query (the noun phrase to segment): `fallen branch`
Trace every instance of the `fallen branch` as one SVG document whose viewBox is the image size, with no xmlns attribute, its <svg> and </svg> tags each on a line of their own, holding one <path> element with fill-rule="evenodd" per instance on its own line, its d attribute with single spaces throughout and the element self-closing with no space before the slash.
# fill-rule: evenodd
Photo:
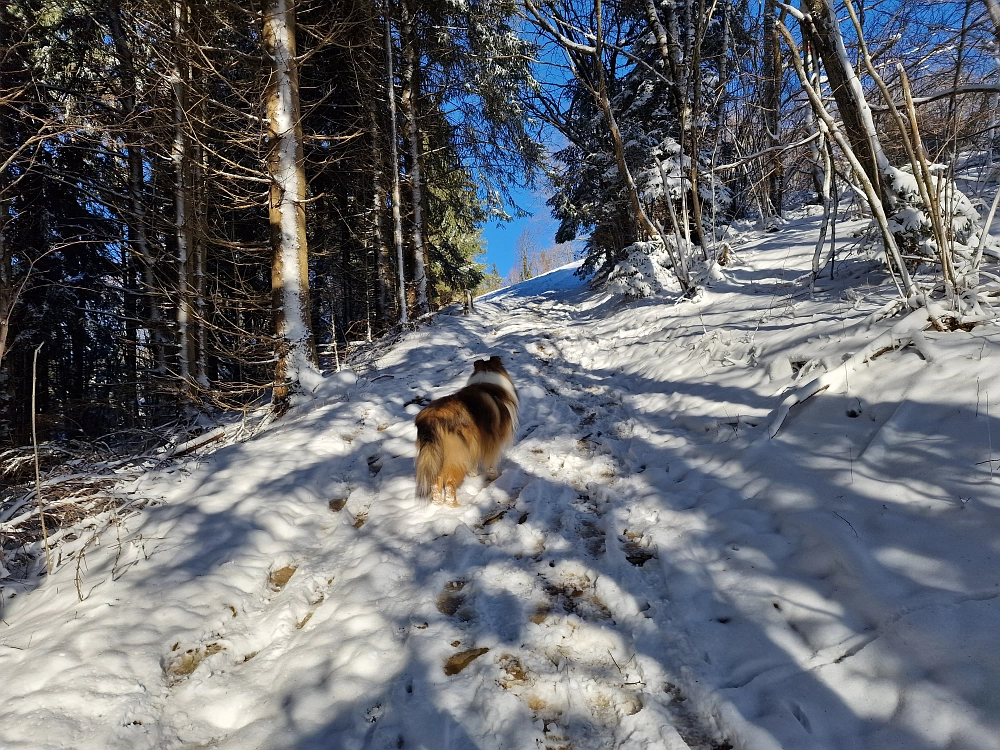
<svg viewBox="0 0 1000 750">
<path fill-rule="evenodd" d="M 824 373 L 787 396 L 775 411 L 766 433 L 766 439 L 772 439 L 778 432 L 792 407 L 827 389 L 839 387 L 846 382 L 850 373 L 859 369 L 862 364 L 889 350 L 899 348 L 912 342 L 915 332 L 920 331 L 930 318 L 930 313 L 924 306 L 909 315 L 894 326 L 877 337 L 835 369 Z M 765 439 L 763 434 L 759 440 Z"/>
<path fill-rule="evenodd" d="M 161 459 L 165 459 L 182 456 L 191 452 L 203 446 L 221 439 L 225 437 L 226 430 L 226 426 L 220 426 L 167 450 Z"/>
</svg>

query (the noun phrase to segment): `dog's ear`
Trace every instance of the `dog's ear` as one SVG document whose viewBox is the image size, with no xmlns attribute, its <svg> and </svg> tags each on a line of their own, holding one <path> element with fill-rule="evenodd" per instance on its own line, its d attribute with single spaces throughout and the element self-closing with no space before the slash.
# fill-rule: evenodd
<svg viewBox="0 0 1000 750">
<path fill-rule="evenodd" d="M 498 364 L 502 364 L 502 361 L 500 356 L 494 355 L 490 357 L 490 362 L 493 363 Z"/>
<path fill-rule="evenodd" d="M 487 368 L 488 360 L 474 360 L 474 373 L 480 372 Z"/>
</svg>

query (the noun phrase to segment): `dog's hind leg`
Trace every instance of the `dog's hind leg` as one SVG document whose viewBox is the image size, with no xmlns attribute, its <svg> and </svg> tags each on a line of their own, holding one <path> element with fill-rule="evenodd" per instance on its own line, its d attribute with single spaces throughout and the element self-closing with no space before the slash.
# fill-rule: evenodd
<svg viewBox="0 0 1000 750">
<path fill-rule="evenodd" d="M 440 476 L 439 480 L 443 486 L 443 500 L 444 504 L 453 507 L 458 507 L 457 490 L 464 480 L 467 473 L 467 468 L 465 464 L 455 461 L 450 461 L 446 460 Z"/>
<path fill-rule="evenodd" d="M 431 489 L 431 499 L 434 504 L 440 505 L 445 503 L 445 496 L 440 476 Z"/>
<path fill-rule="evenodd" d="M 498 470 L 498 465 L 502 456 L 498 450 L 496 453 L 483 456 L 483 464 L 487 480 L 492 481 L 498 478 L 500 474 Z"/>
</svg>

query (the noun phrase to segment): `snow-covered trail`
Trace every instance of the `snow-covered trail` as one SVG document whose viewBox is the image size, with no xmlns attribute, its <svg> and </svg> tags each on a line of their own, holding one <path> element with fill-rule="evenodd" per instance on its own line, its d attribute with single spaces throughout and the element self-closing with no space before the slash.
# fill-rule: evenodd
<svg viewBox="0 0 1000 750">
<path fill-rule="evenodd" d="M 889 284 L 870 264 L 852 260 L 811 299 L 801 275 L 808 266 L 816 220 L 804 219 L 739 250 L 743 259 L 697 301 L 647 300 L 622 306 L 586 288 L 568 268 L 483 298 L 473 316 L 443 313 L 388 352 L 364 381 L 346 390 L 334 381 L 264 434 L 123 488 L 158 501 L 64 565 L 40 587 L 0 601 L 0 748 L 358 748 L 490 749 L 817 748 L 867 750 L 1000 747 L 1000 660 L 994 645 L 1000 626 L 1000 490 L 990 471 L 999 390 L 1000 334 L 994 327 L 922 336 L 917 347 L 884 354 L 850 378 L 846 391 L 822 394 L 793 410 L 775 439 L 761 438 L 766 417 L 787 390 L 860 348 L 895 321 L 864 322 L 890 298 Z M 467 479 L 458 509 L 421 505 L 413 499 L 413 416 L 424 402 L 462 386 L 476 357 L 501 354 L 522 395 L 521 429 L 498 480 Z"/>
</svg>

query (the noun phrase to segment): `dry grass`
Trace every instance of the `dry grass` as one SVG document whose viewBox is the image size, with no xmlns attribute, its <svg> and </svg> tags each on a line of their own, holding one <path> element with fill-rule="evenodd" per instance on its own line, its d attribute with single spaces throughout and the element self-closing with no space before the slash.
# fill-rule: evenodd
<svg viewBox="0 0 1000 750">
<path fill-rule="evenodd" d="M 137 477 L 149 469 L 149 464 L 141 460 L 106 461 L 92 456 L 79 456 L 49 470 L 41 483 L 46 525 L 53 558 L 56 567 L 82 554 L 91 539 L 113 526 L 121 524 L 148 503 L 148 499 L 125 493 L 118 489 L 124 482 Z M 33 482 L 0 486 L 0 548 L 3 564 L 12 579 L 24 579 L 34 574 L 33 564 L 40 558 L 43 529 L 36 501 L 37 493 Z M 8 450 L 6 466 L 17 468 L 18 460 Z"/>
<path fill-rule="evenodd" d="M 163 668 L 164 673 L 169 685 L 175 685 L 191 675 L 206 658 L 224 650 L 224 645 L 214 642 L 179 651 L 179 644 L 175 644 L 173 656 L 166 661 Z"/>
<path fill-rule="evenodd" d="M 274 591 L 281 591 L 287 584 L 297 569 L 297 566 L 288 565 L 278 569 L 274 570 L 270 573 L 268 581 L 270 588 Z"/>
<path fill-rule="evenodd" d="M 444 664 L 444 673 L 449 676 L 457 674 L 464 670 L 470 664 L 480 656 L 488 652 L 489 648 L 478 648 L 460 652 L 450 657 Z"/>
</svg>

